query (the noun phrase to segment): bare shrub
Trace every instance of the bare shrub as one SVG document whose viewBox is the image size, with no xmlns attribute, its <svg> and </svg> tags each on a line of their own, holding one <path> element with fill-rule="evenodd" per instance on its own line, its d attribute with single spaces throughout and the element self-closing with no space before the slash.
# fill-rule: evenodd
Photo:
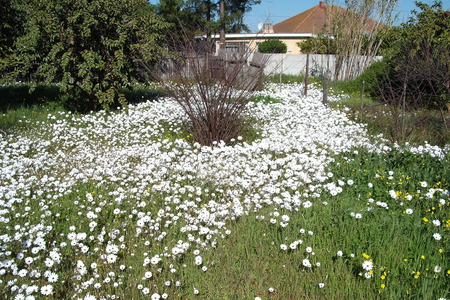
<svg viewBox="0 0 450 300">
<path fill-rule="evenodd" d="M 324 34 L 333 37 L 330 45 L 336 53 L 336 63 L 334 79 L 350 80 L 355 78 L 374 61 L 378 53 L 378 49 L 383 41 L 381 33 L 388 29 L 393 22 L 394 10 L 397 4 L 398 0 L 381 0 L 377 1 L 357 0 L 334 0 L 326 2 L 329 4 L 326 8 L 327 22 L 324 29 Z M 345 4 L 347 10 L 335 5 L 341 3 Z"/>
<path fill-rule="evenodd" d="M 190 130 L 196 141 L 203 145 L 211 145 L 215 142 L 223 141 L 227 143 L 241 135 L 245 126 L 244 113 L 247 104 L 253 92 L 261 87 L 264 81 L 263 69 L 267 61 L 267 56 L 256 53 L 251 55 L 247 48 L 232 52 L 221 50 L 218 55 L 213 55 L 209 49 L 213 49 L 208 43 L 200 42 L 175 47 L 180 50 L 175 57 L 160 64 L 155 68 L 148 70 L 151 74 L 181 106 L 188 116 L 191 122 Z"/>
<path fill-rule="evenodd" d="M 436 135 L 440 132 L 448 131 L 447 121 L 442 108 L 438 109 L 442 117 L 440 122 L 432 121 L 436 115 L 436 110 L 431 106 L 434 104 L 433 99 L 439 99 L 439 95 L 436 90 L 430 89 L 430 82 L 435 82 L 439 75 L 438 68 L 431 60 L 429 65 L 418 61 L 418 57 L 410 56 L 409 61 L 402 64 L 402 68 L 394 69 L 384 73 L 377 84 L 379 98 L 388 112 L 389 117 L 382 120 L 390 127 L 389 137 L 394 141 L 403 141 L 414 142 L 419 141 L 430 126 L 431 123 L 436 123 L 433 125 Z M 435 71 L 433 74 L 431 66 L 434 66 Z"/>
</svg>

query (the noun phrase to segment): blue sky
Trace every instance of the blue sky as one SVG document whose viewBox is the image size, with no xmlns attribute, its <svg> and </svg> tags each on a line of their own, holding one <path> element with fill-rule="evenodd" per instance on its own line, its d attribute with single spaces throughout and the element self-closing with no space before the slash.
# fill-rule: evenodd
<svg viewBox="0 0 450 300">
<path fill-rule="evenodd" d="M 253 6 L 251 11 L 245 17 L 245 22 L 249 27 L 252 32 L 258 31 L 258 24 L 265 22 L 275 24 L 311 8 L 319 4 L 319 0 L 262 0 L 261 4 Z M 411 15 L 411 10 L 415 9 L 416 7 L 413 0 L 399 0 L 395 11 L 398 15 L 396 24 L 399 24 L 408 20 Z M 449 10 L 450 10 L 450 0 L 442 0 L 443 8 Z M 421 2 L 428 4 L 432 4 L 433 0 L 422 0 Z M 332 2 L 336 3 L 341 1 L 333 0 Z"/>
</svg>

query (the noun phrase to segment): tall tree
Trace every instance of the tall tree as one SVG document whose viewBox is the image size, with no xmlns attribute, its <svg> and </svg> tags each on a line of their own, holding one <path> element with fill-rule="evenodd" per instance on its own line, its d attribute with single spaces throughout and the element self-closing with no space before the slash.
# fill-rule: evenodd
<svg viewBox="0 0 450 300">
<path fill-rule="evenodd" d="M 22 30 L 23 16 L 14 6 L 14 0 L 0 0 L 0 12 L 1 10 L 0 19 L 0 59 L 4 58 L 8 54 L 12 51 L 15 40 L 22 34 Z"/>
<path fill-rule="evenodd" d="M 228 6 L 228 25 L 226 31 L 231 32 L 238 33 L 244 31 L 248 32 L 250 30 L 246 24 L 245 25 L 243 21 L 245 13 L 250 12 L 253 6 L 261 3 L 261 0 L 229 0 L 225 2 Z"/>
<path fill-rule="evenodd" d="M 225 32 L 235 32 L 248 31 L 248 27 L 244 24 L 243 20 L 245 13 L 251 11 L 253 5 L 261 3 L 261 0 L 246 0 L 242 1 L 232 0 L 161 0 L 157 6 L 157 12 L 165 18 L 165 20 L 174 24 L 177 22 L 181 23 L 183 30 L 198 33 L 219 33 L 221 16 L 220 11 L 220 4 L 222 1 L 225 12 L 222 17 L 225 27 Z M 182 30 L 175 26 L 175 30 Z"/>
<path fill-rule="evenodd" d="M 66 92 L 68 101 L 78 110 L 90 110 L 100 107 L 107 107 L 116 101 L 124 102 L 124 96 L 118 93 L 119 88 L 129 86 L 138 75 L 138 59 L 154 60 L 164 53 L 163 45 L 164 39 L 162 32 L 166 27 L 166 23 L 162 21 L 151 11 L 149 3 L 145 0 L 126 0 L 122 1 L 106 0 L 31 0 L 21 1 L 14 7 L 25 15 L 24 34 L 17 40 L 15 52 L 9 56 L 7 63 L 2 69 L 10 71 L 2 78 L 2 82 L 15 80 L 27 75 L 32 81 L 54 83 L 60 83 L 62 90 Z"/>
</svg>

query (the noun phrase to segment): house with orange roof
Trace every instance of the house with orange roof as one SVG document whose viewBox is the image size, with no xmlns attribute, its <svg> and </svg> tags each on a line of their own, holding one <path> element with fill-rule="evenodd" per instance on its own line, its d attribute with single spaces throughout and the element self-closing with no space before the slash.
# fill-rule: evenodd
<svg viewBox="0 0 450 300">
<path fill-rule="evenodd" d="M 226 44 L 225 48 L 230 50 L 237 49 L 248 49 L 252 52 L 256 52 L 259 43 L 269 39 L 278 39 L 284 42 L 287 46 L 287 54 L 300 54 L 301 52 L 298 43 L 306 40 L 324 32 L 324 29 L 332 16 L 341 13 L 348 13 L 347 9 L 337 6 L 327 6 L 325 1 L 320 1 L 318 5 L 283 21 L 274 25 L 269 24 L 265 24 L 258 33 L 229 33 L 225 35 Z M 373 20 L 361 17 L 362 22 L 368 31 L 372 27 L 380 24 Z M 216 49 L 219 49 L 219 35 L 213 36 L 216 41 Z"/>
</svg>

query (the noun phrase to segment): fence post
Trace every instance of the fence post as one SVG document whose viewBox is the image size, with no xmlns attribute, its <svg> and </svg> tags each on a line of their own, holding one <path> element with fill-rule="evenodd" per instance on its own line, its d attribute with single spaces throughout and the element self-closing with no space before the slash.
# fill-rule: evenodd
<svg viewBox="0 0 450 300">
<path fill-rule="evenodd" d="M 323 104 L 327 105 L 328 103 L 328 89 L 329 79 L 331 75 L 331 73 L 329 70 L 326 72 L 325 73 L 323 85 Z"/>
<path fill-rule="evenodd" d="M 279 77 L 280 81 L 280 85 L 282 82 L 282 75 L 284 71 L 284 57 L 283 55 L 285 54 L 281 54 L 281 71 Z"/>
<path fill-rule="evenodd" d="M 404 141 L 406 138 L 406 132 L 405 128 L 406 124 L 405 122 L 406 120 L 405 116 L 406 110 L 406 95 L 407 85 L 406 80 L 403 85 L 402 102 L 402 140 Z"/>
<path fill-rule="evenodd" d="M 306 62 L 306 71 L 304 81 L 304 95 L 307 96 L 308 85 L 309 69 L 309 57 L 310 53 L 307 53 Z"/>
<path fill-rule="evenodd" d="M 364 92 L 365 82 L 363 79 L 362 84 L 362 88 L 360 98 L 360 102 L 361 106 L 360 111 L 360 122 L 362 122 L 363 114 L 363 98 Z"/>
</svg>

